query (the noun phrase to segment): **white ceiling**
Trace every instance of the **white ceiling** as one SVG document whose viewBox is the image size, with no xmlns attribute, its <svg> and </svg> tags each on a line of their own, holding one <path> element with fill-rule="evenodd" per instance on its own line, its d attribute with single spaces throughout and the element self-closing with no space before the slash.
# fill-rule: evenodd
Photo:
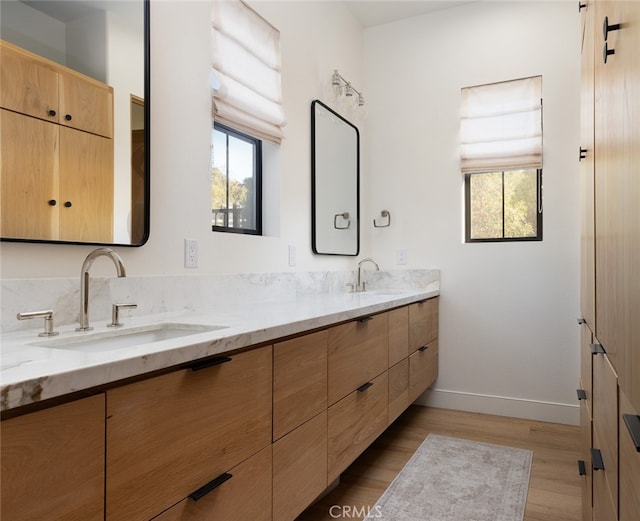
<svg viewBox="0 0 640 521">
<path fill-rule="evenodd" d="M 343 2 L 364 27 L 369 27 L 383 24 L 415 16 L 442 9 L 450 8 L 478 0 L 399 0 L 395 1 L 389 0 L 352 0 Z"/>
</svg>

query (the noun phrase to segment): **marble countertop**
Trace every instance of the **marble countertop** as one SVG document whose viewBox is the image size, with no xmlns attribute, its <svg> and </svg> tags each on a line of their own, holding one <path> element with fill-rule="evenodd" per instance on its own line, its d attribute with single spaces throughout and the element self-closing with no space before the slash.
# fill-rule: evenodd
<svg viewBox="0 0 640 521">
<path fill-rule="evenodd" d="M 119 331 L 152 324 L 173 323 L 222 327 L 181 337 L 110 350 L 98 351 L 46 346 L 64 340 L 114 331 L 106 326 L 106 321 L 92 323 L 94 330 L 86 333 L 75 332 L 75 325 L 56 327 L 60 335 L 48 339 L 38 338 L 39 329 L 2 334 L 0 350 L 0 411 L 7 410 L 185 363 L 205 357 L 219 354 L 270 341 L 426 299 L 439 295 L 439 289 L 426 290 L 384 290 L 353 293 L 305 295 L 286 300 L 263 300 L 211 311 L 185 311 L 156 314 L 152 316 L 123 317 L 124 326 Z"/>
</svg>

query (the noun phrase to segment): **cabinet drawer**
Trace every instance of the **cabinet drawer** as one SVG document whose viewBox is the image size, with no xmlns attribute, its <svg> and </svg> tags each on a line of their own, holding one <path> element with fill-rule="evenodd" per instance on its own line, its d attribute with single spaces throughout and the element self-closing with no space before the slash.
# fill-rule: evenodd
<svg viewBox="0 0 640 521">
<path fill-rule="evenodd" d="M 409 305 L 409 332 L 410 354 L 414 352 L 419 348 L 428 344 L 438 337 L 439 307 L 439 297 L 435 297 L 424 301 Z"/>
<path fill-rule="evenodd" d="M 276 440 L 313 417 L 327 408 L 327 331 L 321 331 L 274 345 L 273 419 L 273 439 Z"/>
<path fill-rule="evenodd" d="M 227 472 L 232 477 L 196 501 L 190 498 L 186 498 L 176 505 L 153 519 L 153 521 L 210 521 L 214 520 L 235 521 L 271 521 L 271 492 L 272 474 L 271 445 Z"/>
<path fill-rule="evenodd" d="M 388 369 L 388 315 L 385 313 L 340 325 L 329 329 L 328 334 L 328 401 L 330 405 L 336 402 L 363 384 L 371 380 Z"/>
<path fill-rule="evenodd" d="M 107 478 L 106 521 L 128 521 L 147 520 L 181 500 L 216 476 L 220 475 L 269 444 L 271 440 L 272 390 L 272 348 L 266 347 L 220 359 L 229 361 L 199 370 L 181 370 L 107 391 Z"/>
<path fill-rule="evenodd" d="M 273 521 L 292 521 L 327 488 L 327 410 L 321 413 L 274 443 L 273 448 Z"/>
<path fill-rule="evenodd" d="M 389 384 L 389 394 L 388 417 L 388 423 L 391 424 L 409 405 L 409 359 L 406 358 L 392 367 L 388 370 Z"/>
<path fill-rule="evenodd" d="M 409 313 L 409 308 L 406 306 L 388 312 L 389 328 L 389 368 L 402 360 L 407 358 L 409 354 L 409 331 L 408 327 Z"/>
<path fill-rule="evenodd" d="M 328 483 L 334 481 L 376 438 L 387 427 L 388 411 L 388 374 L 385 370 L 383 374 L 371 381 L 371 386 L 361 391 L 354 391 L 334 405 L 329 408 L 328 413 Z"/>
<path fill-rule="evenodd" d="M 593 356 L 593 417 L 594 447 L 601 451 L 606 470 L 606 481 L 610 489 L 610 496 L 615 499 L 616 513 L 617 515 L 618 479 L 618 398 L 617 376 L 606 355 L 599 354 Z M 598 444 L 595 445 L 597 436 Z"/>
<path fill-rule="evenodd" d="M 104 435 L 105 421 L 104 394 L 95 396 L 0 422 L 1 450 L 1 509 L 0 518 L 13 521 L 41 520 L 58 521 L 98 521 L 104 519 Z"/>
<path fill-rule="evenodd" d="M 436 380 L 438 373 L 438 341 L 436 340 L 426 346 L 426 348 L 421 348 L 412 354 L 409 358 L 409 403 L 413 402 Z"/>
<path fill-rule="evenodd" d="M 620 451 L 619 474 L 620 508 L 619 517 L 620 521 L 635 521 L 640 519 L 640 454 L 633 442 L 628 429 L 623 419 L 623 415 L 628 415 L 637 416 L 639 411 L 635 410 L 627 396 L 620 389 L 620 421 L 619 425 L 620 433 Z"/>
</svg>

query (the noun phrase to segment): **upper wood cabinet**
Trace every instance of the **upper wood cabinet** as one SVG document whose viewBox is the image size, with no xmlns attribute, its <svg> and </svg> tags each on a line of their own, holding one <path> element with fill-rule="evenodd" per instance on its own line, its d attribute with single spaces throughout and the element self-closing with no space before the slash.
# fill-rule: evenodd
<svg viewBox="0 0 640 521">
<path fill-rule="evenodd" d="M 619 473 L 619 488 L 620 496 L 619 521 L 637 521 L 640 517 L 640 452 L 632 439 L 628 428 L 624 420 L 624 416 L 628 415 L 637 417 L 640 411 L 634 408 L 625 394 L 621 390 L 619 405 L 620 413 L 619 423 L 620 439 L 619 454 L 620 452 Z"/>
<path fill-rule="evenodd" d="M 0 61 L 2 65 L 0 96 L 0 106 L 16 112 L 110 138 L 113 138 L 113 91 L 112 87 L 13 45 L 0 40 Z"/>
<path fill-rule="evenodd" d="M 0 422 L 1 452 L 1 487 L 0 518 L 9 521 L 33 521 L 37 520 L 62 521 L 102 521 L 104 517 L 104 465 L 105 399 L 104 394 L 94 396 Z"/>
<path fill-rule="evenodd" d="M 388 369 L 389 346 L 388 329 L 388 314 L 384 313 L 367 317 L 330 328 L 328 332 L 328 400 L 329 406 L 382 373 Z"/>
<path fill-rule="evenodd" d="M 435 297 L 409 306 L 409 336 L 410 354 L 414 352 L 419 348 L 427 345 L 438 337 L 439 321 L 439 297 Z"/>
<path fill-rule="evenodd" d="M 200 365 L 113 389 L 107 392 L 107 456 L 106 521 L 145 521 L 180 501 L 271 443 L 272 423 L 272 350 L 270 346 L 231 356 L 213 359 L 210 367 Z"/>
</svg>

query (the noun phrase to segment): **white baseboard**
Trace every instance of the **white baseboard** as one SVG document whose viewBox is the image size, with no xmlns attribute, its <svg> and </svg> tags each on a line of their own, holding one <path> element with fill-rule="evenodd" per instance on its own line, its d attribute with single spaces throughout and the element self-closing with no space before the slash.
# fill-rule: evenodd
<svg viewBox="0 0 640 521">
<path fill-rule="evenodd" d="M 517 398 L 486 395 L 439 389 L 428 390 L 414 402 L 419 405 L 481 413 L 573 425 L 579 425 L 580 419 L 579 405 L 537 401 Z"/>
</svg>

